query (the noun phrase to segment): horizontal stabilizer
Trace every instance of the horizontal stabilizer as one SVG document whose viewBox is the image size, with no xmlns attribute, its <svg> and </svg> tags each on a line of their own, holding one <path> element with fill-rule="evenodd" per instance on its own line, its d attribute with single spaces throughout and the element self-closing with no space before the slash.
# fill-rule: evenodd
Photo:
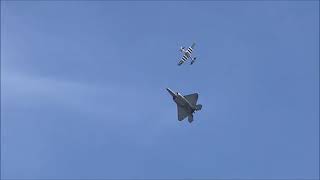
<svg viewBox="0 0 320 180">
<path fill-rule="evenodd" d="M 198 111 L 202 109 L 202 105 L 201 104 L 197 104 L 199 105 L 196 105 L 196 110 Z"/>
</svg>

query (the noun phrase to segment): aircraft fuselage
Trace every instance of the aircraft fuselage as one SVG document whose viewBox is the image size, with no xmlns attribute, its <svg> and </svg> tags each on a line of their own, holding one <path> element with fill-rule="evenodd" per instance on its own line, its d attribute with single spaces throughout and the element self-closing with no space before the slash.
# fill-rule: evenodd
<svg viewBox="0 0 320 180">
<path fill-rule="evenodd" d="M 179 92 L 175 93 L 168 88 L 167 87 L 167 91 L 172 95 L 173 99 L 178 106 L 180 106 L 184 107 L 191 113 L 193 113 L 196 109 L 186 98 L 179 93 L 177 93 Z"/>
</svg>

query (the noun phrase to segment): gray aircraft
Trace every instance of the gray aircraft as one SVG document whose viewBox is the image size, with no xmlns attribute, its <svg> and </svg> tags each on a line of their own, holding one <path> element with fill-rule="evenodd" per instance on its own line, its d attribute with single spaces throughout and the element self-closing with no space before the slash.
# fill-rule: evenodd
<svg viewBox="0 0 320 180">
<path fill-rule="evenodd" d="M 178 120 L 181 121 L 187 117 L 190 124 L 193 120 L 193 114 L 196 110 L 197 111 L 201 110 L 202 106 L 201 104 L 196 104 L 198 99 L 198 95 L 197 93 L 186 95 L 184 96 L 177 92 L 176 93 L 171 90 L 168 88 L 165 89 L 172 95 L 172 96 L 177 105 L 178 115 Z"/>
</svg>

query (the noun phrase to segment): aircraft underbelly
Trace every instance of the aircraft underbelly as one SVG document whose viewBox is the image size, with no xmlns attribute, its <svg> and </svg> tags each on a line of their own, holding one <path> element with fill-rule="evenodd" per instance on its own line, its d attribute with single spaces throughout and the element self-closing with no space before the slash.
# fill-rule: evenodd
<svg viewBox="0 0 320 180">
<path fill-rule="evenodd" d="M 182 106 L 186 106 L 186 102 L 185 102 L 181 99 L 177 98 L 176 100 L 175 98 L 175 103 L 176 101 L 177 105 Z"/>
</svg>

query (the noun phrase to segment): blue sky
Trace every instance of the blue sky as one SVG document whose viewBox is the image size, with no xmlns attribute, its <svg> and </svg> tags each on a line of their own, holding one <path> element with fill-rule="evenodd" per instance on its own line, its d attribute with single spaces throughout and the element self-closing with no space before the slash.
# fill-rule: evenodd
<svg viewBox="0 0 320 180">
<path fill-rule="evenodd" d="M 1 178 L 213 178 L 319 178 L 319 1 L 286 1 L 198 2 L 194 1 L 156 2 L 52 1 L 1 1 Z M 191 125 L 187 121 L 177 122 L 176 106 L 165 89 L 167 87 L 185 94 L 199 92 L 199 101 L 204 107 L 195 114 L 195 120 Z M 178 49 L 181 45 L 188 46 L 193 42 L 197 43 L 195 51 L 198 61 L 193 65 L 176 66 L 180 56 Z"/>
</svg>

